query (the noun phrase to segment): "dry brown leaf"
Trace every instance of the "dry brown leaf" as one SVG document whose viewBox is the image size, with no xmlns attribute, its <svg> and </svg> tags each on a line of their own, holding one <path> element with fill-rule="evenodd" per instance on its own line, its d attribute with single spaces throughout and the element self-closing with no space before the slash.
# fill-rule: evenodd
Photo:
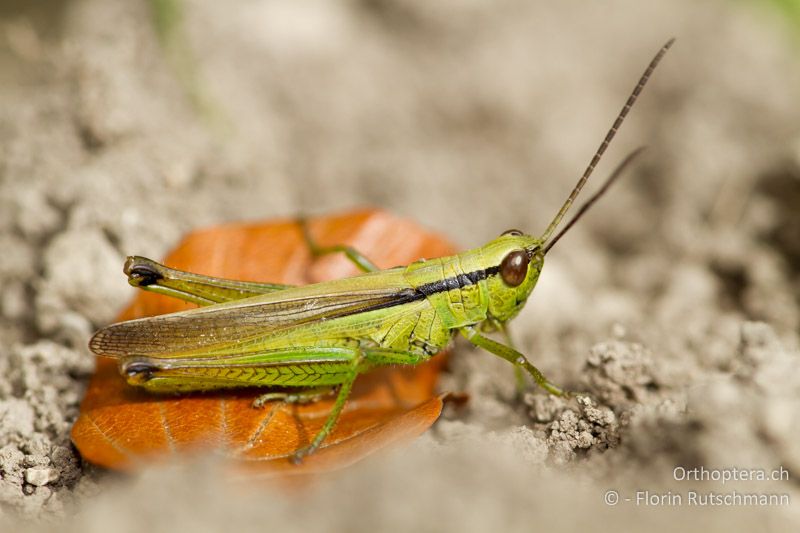
<svg viewBox="0 0 800 533">
<path fill-rule="evenodd" d="M 428 428 L 439 416 L 443 401 L 433 392 L 443 356 L 438 356 L 418 367 L 380 369 L 359 377 L 337 425 L 318 451 L 296 467 L 286 458 L 311 440 L 325 421 L 334 399 L 327 399 L 301 406 L 276 401 L 256 410 L 250 404 L 264 389 L 158 397 L 125 384 L 113 360 L 99 357 L 97 370 L 91 381 L 72 432 L 73 441 L 86 460 L 105 467 L 127 470 L 154 460 L 163 460 L 173 454 L 211 450 L 231 461 L 235 468 L 258 474 L 322 472 L 346 466 L 390 444 L 414 438 Z M 254 224 L 233 224 L 192 232 L 163 262 L 171 267 L 219 277 L 300 285 L 359 273 L 341 253 L 313 260 L 295 221 L 279 221 Z M 410 222 L 379 211 L 367 210 L 309 220 L 310 230 L 321 245 L 350 244 L 383 268 L 406 264 L 421 257 L 437 257 L 454 251 L 448 242 Z M 152 293 L 139 292 L 130 306 L 118 318 L 122 320 L 177 311 L 193 305 Z"/>
</svg>

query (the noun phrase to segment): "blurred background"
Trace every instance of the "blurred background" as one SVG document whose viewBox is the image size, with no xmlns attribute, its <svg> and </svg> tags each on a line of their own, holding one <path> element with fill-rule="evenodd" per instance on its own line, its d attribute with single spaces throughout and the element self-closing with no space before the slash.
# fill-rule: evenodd
<svg viewBox="0 0 800 533">
<path fill-rule="evenodd" d="M 226 523 L 301 529 L 315 525 L 367 530 L 409 527 L 426 515 L 430 531 L 582 527 L 594 523 L 599 512 L 616 525 L 664 523 L 720 528 L 751 523 L 780 528 L 798 520 L 796 505 L 775 509 L 637 509 L 602 505 L 606 485 L 668 487 L 676 464 L 800 469 L 800 367 L 797 363 L 800 325 L 800 3 L 795 0 L 607 1 L 242 0 L 233 4 L 208 0 L 4 0 L 0 5 L 0 478 L 0 510 L 49 521 L 77 513 L 64 527 L 101 531 L 111 516 L 124 518 L 133 530 L 159 523 L 153 530 Z M 457 359 L 441 387 L 471 393 L 470 407 L 447 415 L 412 453 L 358 467 L 299 502 L 270 491 L 264 498 L 227 500 L 215 491 L 213 467 L 152 473 L 122 482 L 81 464 L 67 438 L 92 361 L 84 345 L 93 330 L 110 321 L 132 293 L 119 270 L 126 255 L 162 256 L 189 230 L 215 223 L 320 214 L 373 205 L 413 219 L 467 249 L 513 227 L 539 234 L 561 205 L 652 56 L 672 36 L 678 40 L 655 73 L 587 188 L 592 189 L 632 148 L 649 147 L 627 175 L 553 251 L 532 299 L 514 327 L 519 344 L 556 383 L 593 387 L 599 378 L 614 382 L 621 396 L 606 397 L 604 407 L 615 415 L 614 436 L 590 428 L 594 441 L 588 449 L 560 438 L 565 424 L 535 396 L 514 402 L 513 377 L 504 364 L 476 351 Z M 52 468 L 59 479 L 35 486 L 21 472 L 36 465 Z M 794 479 L 784 485 L 757 488 L 800 496 Z"/>
</svg>

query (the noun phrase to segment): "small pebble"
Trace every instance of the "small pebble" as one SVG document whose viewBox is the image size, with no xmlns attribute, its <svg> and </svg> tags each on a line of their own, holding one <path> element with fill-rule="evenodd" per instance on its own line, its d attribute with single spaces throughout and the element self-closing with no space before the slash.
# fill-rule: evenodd
<svg viewBox="0 0 800 533">
<path fill-rule="evenodd" d="M 58 479 L 58 472 L 54 469 L 50 467 L 33 467 L 26 470 L 24 476 L 26 482 L 34 486 L 41 487 Z"/>
</svg>

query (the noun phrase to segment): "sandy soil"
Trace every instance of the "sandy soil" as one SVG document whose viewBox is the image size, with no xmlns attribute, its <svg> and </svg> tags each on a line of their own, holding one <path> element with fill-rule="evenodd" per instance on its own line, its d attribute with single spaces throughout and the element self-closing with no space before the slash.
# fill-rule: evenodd
<svg viewBox="0 0 800 533">
<path fill-rule="evenodd" d="M 186 1 L 180 34 L 159 34 L 147 2 L 74 0 L 57 2 L 5 2 L 0 8 L 0 439 L 0 531 L 21 527 L 69 531 L 144 530 L 377 530 L 462 531 L 608 528 L 717 530 L 755 526 L 778 531 L 800 525 L 800 136 L 798 42 L 775 13 L 741 2 L 587 2 L 253 1 L 231 7 L 209 0 Z M 215 463 L 202 459 L 125 478 L 82 464 L 67 436 L 93 363 L 85 344 L 92 330 L 110 321 L 131 294 L 119 270 L 126 254 L 160 256 L 191 228 L 224 221 L 328 212 L 372 204 L 412 218 L 466 246 L 476 246 L 512 226 L 539 233 L 566 195 L 652 54 L 671 35 L 678 39 L 598 171 L 606 174 L 630 149 L 643 144 L 651 147 L 636 167 L 552 253 L 532 299 L 513 327 L 517 342 L 555 382 L 594 393 L 596 400 L 568 404 L 535 390 L 515 400 L 513 371 L 502 361 L 461 345 L 441 388 L 469 392 L 469 406 L 450 411 L 410 449 L 369 460 L 323 481 L 299 495 L 282 487 L 233 487 L 220 483 Z M 675 480 L 675 467 L 785 469 L 789 480 L 728 482 Z M 688 492 L 787 494 L 792 504 L 773 506 L 689 506 Z M 636 490 L 682 495 L 682 506 L 636 505 Z M 613 507 L 603 501 L 612 488 L 624 499 Z"/>
</svg>

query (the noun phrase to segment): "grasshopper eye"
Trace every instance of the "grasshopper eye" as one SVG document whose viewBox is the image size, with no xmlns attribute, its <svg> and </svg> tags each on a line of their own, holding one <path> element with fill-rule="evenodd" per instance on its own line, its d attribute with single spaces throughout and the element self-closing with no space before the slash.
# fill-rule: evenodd
<svg viewBox="0 0 800 533">
<path fill-rule="evenodd" d="M 517 287 L 525 280 L 530 260 L 528 253 L 524 250 L 516 250 L 509 253 L 502 261 L 500 267 L 500 274 L 504 282 L 511 287 Z"/>
<path fill-rule="evenodd" d="M 502 236 L 506 235 L 517 236 L 522 236 L 523 232 L 519 230 L 515 229 L 512 229 L 505 231 L 500 235 Z"/>
</svg>

